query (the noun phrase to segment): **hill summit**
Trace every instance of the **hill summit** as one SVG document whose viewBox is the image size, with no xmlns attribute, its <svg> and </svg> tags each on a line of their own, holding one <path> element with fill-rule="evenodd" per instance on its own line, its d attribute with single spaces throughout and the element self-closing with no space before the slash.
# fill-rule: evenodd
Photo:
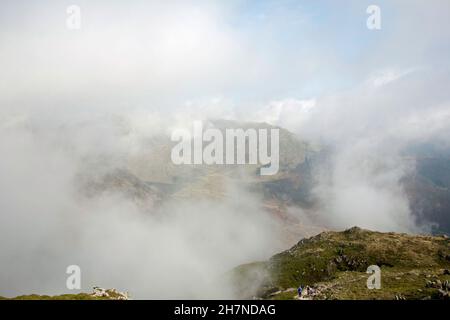
<svg viewBox="0 0 450 320">
<path fill-rule="evenodd" d="M 283 299 L 298 299 L 297 290 L 299 286 L 310 288 L 310 294 L 301 298 L 312 299 L 429 299 L 449 297 L 450 263 L 450 239 L 446 236 L 432 236 L 374 232 L 356 227 L 340 232 L 328 231 L 307 239 L 302 239 L 290 249 L 273 256 L 267 261 L 251 263 L 237 267 L 230 273 L 235 285 L 237 295 L 243 298 Z M 368 289 L 367 284 L 368 276 L 367 267 L 377 265 L 381 271 L 381 289 Z"/>
</svg>

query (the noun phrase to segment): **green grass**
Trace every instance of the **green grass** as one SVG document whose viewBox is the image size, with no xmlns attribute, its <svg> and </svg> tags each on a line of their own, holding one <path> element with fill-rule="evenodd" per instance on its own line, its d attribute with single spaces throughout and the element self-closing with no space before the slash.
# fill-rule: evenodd
<svg viewBox="0 0 450 320">
<path fill-rule="evenodd" d="M 92 295 L 84 293 L 79 293 L 81 294 L 66 294 L 53 296 L 45 295 L 39 295 L 35 294 L 16 296 L 18 297 L 10 298 L 0 297 L 0 300 L 110 300 L 107 298 L 97 297 L 93 297 Z"/>
<path fill-rule="evenodd" d="M 428 277 L 443 280 L 449 280 L 447 276 L 443 276 L 443 269 L 450 269 L 450 243 L 447 237 L 415 236 L 403 234 L 374 232 L 357 228 L 353 228 L 343 232 L 326 232 L 309 239 L 304 239 L 290 249 L 273 256 L 269 261 L 244 265 L 232 270 L 237 282 L 237 286 L 244 285 L 248 288 L 255 287 L 255 274 L 262 274 L 254 269 L 266 270 L 266 277 L 258 280 L 260 285 L 251 295 L 264 298 L 285 299 L 290 299 L 294 294 L 282 292 L 288 288 L 296 288 L 300 285 L 321 285 L 324 289 L 320 299 L 393 299 L 399 295 L 408 299 L 417 299 L 430 297 L 434 298 L 438 289 L 425 287 Z M 366 272 L 368 265 L 378 265 L 382 271 L 382 290 L 369 290 L 365 284 L 368 276 Z M 270 294 L 277 291 L 282 291 L 278 297 Z M 237 289 L 236 292 L 241 293 L 246 291 Z"/>
<path fill-rule="evenodd" d="M 38 294 L 23 295 L 12 298 L 6 298 L 0 296 L 0 300 L 114 300 L 120 298 L 121 296 L 120 294 L 111 290 L 106 290 L 109 296 L 107 297 L 95 297 L 91 294 L 86 293 L 72 294 L 65 294 L 52 296 L 46 295 L 36 295 Z"/>
</svg>

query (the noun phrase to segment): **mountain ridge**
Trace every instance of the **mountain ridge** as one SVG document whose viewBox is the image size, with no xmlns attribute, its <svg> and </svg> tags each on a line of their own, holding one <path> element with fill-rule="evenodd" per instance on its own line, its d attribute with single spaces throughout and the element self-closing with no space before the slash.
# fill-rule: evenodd
<svg viewBox="0 0 450 320">
<path fill-rule="evenodd" d="M 229 275 L 234 282 L 236 294 L 242 298 L 285 299 L 295 299 L 296 288 L 300 286 L 313 288 L 314 294 L 308 298 L 315 299 L 393 299 L 400 297 L 409 299 L 448 298 L 450 274 L 450 239 L 446 236 L 413 235 L 392 232 L 384 233 L 354 227 L 341 232 L 327 231 L 312 237 L 303 239 L 289 249 L 272 256 L 269 260 L 242 265 L 232 270 Z M 382 286 L 380 290 L 369 290 L 366 286 L 367 268 L 372 265 L 376 265 L 381 268 Z"/>
</svg>

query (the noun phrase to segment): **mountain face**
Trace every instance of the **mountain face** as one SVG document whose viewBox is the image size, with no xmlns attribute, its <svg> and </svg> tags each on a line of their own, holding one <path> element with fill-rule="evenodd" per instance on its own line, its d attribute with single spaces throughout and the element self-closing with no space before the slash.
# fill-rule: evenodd
<svg viewBox="0 0 450 320">
<path fill-rule="evenodd" d="M 426 157 L 421 156 L 415 158 L 416 164 L 416 169 L 413 175 L 407 176 L 403 181 L 404 186 L 410 202 L 410 208 L 415 217 L 421 222 L 426 223 L 431 223 L 433 233 L 441 233 L 450 234 L 450 156 L 437 155 L 433 153 Z"/>
<path fill-rule="evenodd" d="M 91 197 L 105 192 L 119 193 L 136 201 L 141 207 L 150 212 L 155 208 L 171 200 L 195 199 L 220 200 L 227 196 L 227 184 L 236 183 L 260 197 L 264 208 L 283 220 L 287 221 L 286 227 L 291 230 L 286 232 L 288 238 L 295 239 L 299 236 L 311 235 L 324 230 L 327 226 L 323 221 L 312 223 L 321 207 L 319 201 L 314 194 L 314 190 L 317 185 L 317 174 L 332 176 L 332 149 L 324 146 L 318 147 L 301 140 L 292 133 L 280 127 L 280 164 L 278 173 L 272 176 L 261 176 L 259 173 L 260 165 L 174 165 L 170 158 L 172 148 L 176 143 L 170 140 L 170 136 L 159 134 L 143 139 L 139 152 L 132 152 L 121 155 L 113 167 L 100 164 L 84 167 L 80 175 L 79 188 L 85 196 Z M 409 201 L 410 210 L 419 224 L 431 225 L 433 234 L 450 234 L 450 155 L 439 153 L 432 149 L 422 148 L 405 153 L 404 162 L 415 162 L 415 169 L 402 178 L 401 183 Z M 226 120 L 217 120 L 204 123 L 206 127 L 217 128 L 223 132 L 227 129 L 269 129 L 278 128 L 264 123 L 251 123 Z M 299 208 L 308 219 L 307 233 L 296 233 L 291 226 L 296 225 L 305 229 L 305 222 L 290 221 L 289 208 Z"/>
<path fill-rule="evenodd" d="M 242 265 L 234 269 L 229 275 L 234 282 L 237 294 L 242 298 L 285 299 L 297 299 L 297 287 L 309 288 L 309 294 L 305 294 L 305 299 L 411 299 L 448 298 L 450 287 L 450 241 L 448 237 L 416 236 L 402 234 L 373 232 L 355 227 L 342 232 L 324 232 L 308 239 L 303 239 L 290 249 L 275 255 L 266 261 Z M 376 265 L 381 268 L 381 289 L 368 289 L 366 284 L 369 276 L 366 271 L 370 265 Z"/>
<path fill-rule="evenodd" d="M 318 149 L 299 139 L 289 131 L 263 123 L 246 123 L 224 120 L 209 121 L 205 126 L 217 128 L 224 133 L 226 129 L 279 129 L 280 149 L 279 170 L 277 174 L 263 177 L 259 172 L 260 165 L 174 165 L 170 159 L 172 147 L 177 143 L 170 140 L 170 136 L 158 135 L 144 140 L 139 151 L 121 155 L 120 159 L 113 160 L 114 165 L 105 165 L 97 160 L 87 161 L 85 166 L 81 168 L 77 183 L 77 188 L 82 196 L 89 199 L 106 194 L 118 194 L 134 201 L 145 212 L 150 214 L 168 202 L 191 200 L 221 201 L 226 200 L 233 187 L 237 185 L 259 199 L 262 207 L 280 221 L 284 229 L 283 236 L 286 240 L 285 246 L 292 245 L 299 236 L 309 236 L 324 230 L 322 227 L 291 217 L 288 212 L 289 206 L 296 206 L 312 213 L 314 204 L 310 194 L 313 184 L 311 161 L 318 153 Z"/>
<path fill-rule="evenodd" d="M 305 142 L 298 139 L 295 135 L 284 129 L 263 123 L 257 123 L 241 122 L 225 120 L 208 121 L 204 125 L 205 128 L 214 128 L 220 130 L 225 137 L 225 129 L 253 129 L 257 130 L 262 129 L 279 129 L 279 141 L 280 149 L 279 170 L 277 174 L 268 176 L 263 176 L 259 174 L 260 165 L 177 165 L 173 164 L 171 160 L 171 150 L 177 143 L 170 140 L 170 136 L 163 136 L 151 137 L 144 142 L 142 149 L 146 151 L 128 155 L 125 160 L 124 165 L 130 172 L 146 181 L 173 184 L 177 184 L 191 181 L 212 173 L 223 175 L 233 178 L 240 178 L 244 177 L 251 182 L 259 182 L 277 180 L 284 178 L 290 174 L 298 165 L 304 163 L 308 154 L 314 150 Z M 246 150 L 246 160 L 248 160 L 248 150 Z M 224 151 L 224 158 L 226 155 L 226 151 Z"/>
</svg>

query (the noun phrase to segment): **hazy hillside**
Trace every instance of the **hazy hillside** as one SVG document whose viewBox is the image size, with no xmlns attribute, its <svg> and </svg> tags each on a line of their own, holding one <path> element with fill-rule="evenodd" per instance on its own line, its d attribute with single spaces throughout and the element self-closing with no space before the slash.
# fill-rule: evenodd
<svg viewBox="0 0 450 320">
<path fill-rule="evenodd" d="M 450 234 L 450 157 L 440 155 L 430 152 L 428 157 L 415 157 L 416 169 L 413 175 L 404 178 L 405 189 L 409 198 L 411 210 L 421 223 L 433 223 L 432 230 L 435 233 L 443 233 Z"/>
<path fill-rule="evenodd" d="M 109 166 L 100 161 L 88 161 L 79 171 L 77 187 L 81 195 L 91 198 L 103 195 L 118 194 L 134 201 L 145 211 L 151 213 L 164 204 L 187 200 L 224 201 L 229 198 L 237 185 L 260 199 L 262 207 L 274 215 L 280 222 L 284 230 L 282 235 L 286 246 L 292 245 L 298 237 L 312 235 L 324 230 L 324 227 L 305 220 L 301 221 L 288 213 L 290 207 L 302 208 L 309 216 L 314 216 L 314 202 L 310 192 L 314 186 L 312 168 L 315 157 L 320 154 L 319 148 L 303 141 L 287 130 L 264 123 L 243 122 L 227 120 L 208 121 L 208 125 L 217 128 L 223 132 L 227 129 L 240 128 L 245 129 L 279 129 L 280 137 L 280 151 L 279 172 L 272 176 L 263 176 L 259 174 L 260 165 L 174 165 L 170 158 L 171 149 L 176 143 L 171 141 L 169 136 L 159 135 L 148 137 L 141 143 L 145 146 L 138 152 L 123 154 Z"/>
<path fill-rule="evenodd" d="M 318 146 L 302 140 L 288 130 L 263 123 L 226 120 L 205 121 L 205 126 L 215 127 L 224 132 L 225 128 L 260 129 L 269 129 L 278 128 L 280 132 L 280 168 L 278 174 L 271 176 L 260 176 L 259 171 L 260 165 L 186 165 L 180 166 L 174 165 L 170 159 L 171 148 L 176 144 L 166 135 L 159 134 L 143 139 L 141 151 L 122 154 L 113 166 L 105 166 L 102 162 L 94 161 L 95 165 L 85 166 L 80 173 L 80 189 L 82 193 L 91 196 L 109 192 L 118 192 L 131 198 L 147 210 L 162 204 L 167 200 L 204 199 L 220 200 L 227 196 L 227 185 L 235 182 L 261 197 L 265 208 L 282 218 L 287 218 L 289 208 L 300 208 L 303 215 L 309 220 L 312 227 L 327 228 L 327 212 L 325 212 L 316 190 L 319 182 L 319 177 L 332 177 L 334 173 L 334 150 L 326 146 Z M 432 233 L 443 233 L 450 234 L 449 216 L 450 212 L 450 162 L 448 156 L 442 156 L 431 149 L 422 147 L 418 150 L 412 149 L 400 160 L 406 165 L 412 165 L 414 169 L 406 172 L 398 183 L 406 194 L 409 208 L 418 225 L 431 226 Z"/>
</svg>

